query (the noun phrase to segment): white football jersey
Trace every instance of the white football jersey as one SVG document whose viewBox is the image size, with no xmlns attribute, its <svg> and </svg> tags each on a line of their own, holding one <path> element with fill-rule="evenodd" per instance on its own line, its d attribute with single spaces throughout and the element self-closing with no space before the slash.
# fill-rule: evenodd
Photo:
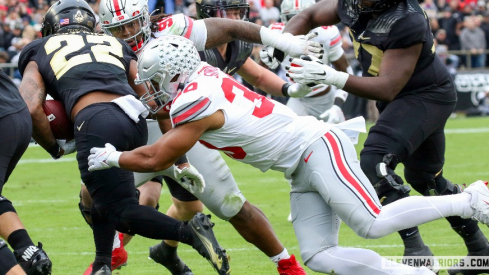
<svg viewBox="0 0 489 275">
<path fill-rule="evenodd" d="M 195 20 L 183 14 L 174 14 L 163 18 L 156 23 L 159 27 L 157 31 L 153 32 L 154 36 L 158 38 L 163 36 L 170 35 L 176 35 L 185 37 L 193 42 L 198 51 L 202 51 L 205 50 L 205 45 L 207 37 L 207 30 L 205 24 L 202 20 Z"/>
<path fill-rule="evenodd" d="M 326 64 L 329 64 L 339 59 L 344 53 L 342 46 L 342 38 L 339 29 L 335 26 L 322 26 L 314 29 L 309 32 L 317 32 L 319 35 L 311 40 L 321 43 L 323 45 L 324 53 L 322 61 Z M 275 23 L 269 26 L 272 31 L 282 33 L 285 27 L 284 23 Z M 321 88 L 313 89 L 315 90 L 306 96 L 309 97 L 315 95 L 325 90 L 329 86 L 321 84 Z M 285 69 L 286 66 L 290 66 L 289 56 L 286 56 L 281 64 L 281 66 Z M 331 93 L 333 99 L 333 93 Z"/>
<path fill-rule="evenodd" d="M 293 172 L 303 152 L 308 146 L 326 133 L 332 126 L 309 116 L 298 116 L 289 108 L 282 104 L 251 91 L 233 78 L 214 67 L 203 62 L 191 77 L 190 81 L 180 93 L 173 100 L 170 111 L 173 127 L 192 121 L 198 120 L 214 114 L 217 110 L 222 110 L 225 116 L 225 123 L 221 129 L 204 132 L 199 141 L 208 148 L 220 150 L 232 158 L 258 168 L 263 171 L 270 169 L 285 172 L 286 178 Z"/>
</svg>

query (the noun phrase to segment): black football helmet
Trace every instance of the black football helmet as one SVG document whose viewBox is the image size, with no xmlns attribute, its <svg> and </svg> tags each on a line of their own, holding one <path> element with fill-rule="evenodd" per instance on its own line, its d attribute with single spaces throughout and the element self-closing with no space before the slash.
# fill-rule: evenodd
<svg viewBox="0 0 489 275">
<path fill-rule="evenodd" d="M 226 9 L 238 9 L 240 13 L 240 19 L 247 20 L 249 15 L 249 5 L 246 0 L 195 0 L 196 5 L 197 15 L 199 19 L 214 17 L 219 17 L 226 18 Z"/>
<path fill-rule="evenodd" d="M 52 5 L 47 12 L 44 18 L 41 30 L 42 36 L 45 37 L 52 34 L 74 30 L 80 30 L 93 32 L 96 25 L 96 19 L 95 14 L 89 4 L 84 0 L 59 0 Z"/>
<path fill-rule="evenodd" d="M 357 7 L 357 11 L 360 15 L 361 14 L 380 13 L 389 8 L 392 6 L 396 5 L 403 0 L 368 0 L 371 2 L 375 2 L 374 4 L 370 6 L 366 6 L 362 5 L 362 0 L 356 0 Z"/>
</svg>

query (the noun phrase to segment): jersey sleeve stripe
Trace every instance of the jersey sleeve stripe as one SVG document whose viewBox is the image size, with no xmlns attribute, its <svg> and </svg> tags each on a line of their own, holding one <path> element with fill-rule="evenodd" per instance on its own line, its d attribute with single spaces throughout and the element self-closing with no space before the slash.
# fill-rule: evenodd
<svg viewBox="0 0 489 275">
<path fill-rule="evenodd" d="M 344 152 L 340 140 L 331 132 L 327 132 L 325 136 L 328 149 L 331 153 L 332 163 L 333 161 L 333 166 L 338 177 L 362 202 L 366 209 L 370 212 L 373 217 L 377 216 L 380 212 L 381 207 L 363 185 L 361 181 L 352 171 L 346 161 L 346 157 L 344 156 Z"/>
<path fill-rule="evenodd" d="M 193 23 L 194 23 L 192 19 L 186 16 L 185 17 L 185 18 L 188 23 L 187 30 L 184 36 L 185 38 L 189 39 L 192 32 L 193 27 Z"/>
<path fill-rule="evenodd" d="M 338 34 L 335 38 L 332 39 L 330 43 L 330 47 L 333 47 L 341 41 L 341 35 Z"/>
<path fill-rule="evenodd" d="M 211 103 L 209 99 L 208 98 L 202 99 L 202 98 L 197 101 L 196 105 L 195 102 L 188 105 L 172 115 L 172 121 L 173 125 L 178 126 L 176 125 L 182 124 L 189 121 L 205 111 L 210 104 Z"/>
</svg>

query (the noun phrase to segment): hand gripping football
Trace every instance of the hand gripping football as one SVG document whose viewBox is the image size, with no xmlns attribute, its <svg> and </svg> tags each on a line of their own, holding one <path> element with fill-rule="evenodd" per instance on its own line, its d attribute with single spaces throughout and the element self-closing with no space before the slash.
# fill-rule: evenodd
<svg viewBox="0 0 489 275">
<path fill-rule="evenodd" d="M 45 113 L 50 123 L 51 129 L 56 139 L 63 139 L 67 141 L 74 139 L 74 128 L 73 124 L 66 113 L 65 108 L 61 101 L 55 100 L 45 100 L 42 106 Z"/>
</svg>

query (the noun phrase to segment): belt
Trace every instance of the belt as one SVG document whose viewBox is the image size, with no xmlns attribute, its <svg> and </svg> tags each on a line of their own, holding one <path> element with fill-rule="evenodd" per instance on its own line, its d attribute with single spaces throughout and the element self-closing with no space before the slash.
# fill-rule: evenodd
<svg viewBox="0 0 489 275">
<path fill-rule="evenodd" d="M 331 86 L 328 86 L 325 90 L 317 94 L 310 96 L 310 98 L 312 98 L 321 96 L 325 95 L 331 90 Z"/>
</svg>

